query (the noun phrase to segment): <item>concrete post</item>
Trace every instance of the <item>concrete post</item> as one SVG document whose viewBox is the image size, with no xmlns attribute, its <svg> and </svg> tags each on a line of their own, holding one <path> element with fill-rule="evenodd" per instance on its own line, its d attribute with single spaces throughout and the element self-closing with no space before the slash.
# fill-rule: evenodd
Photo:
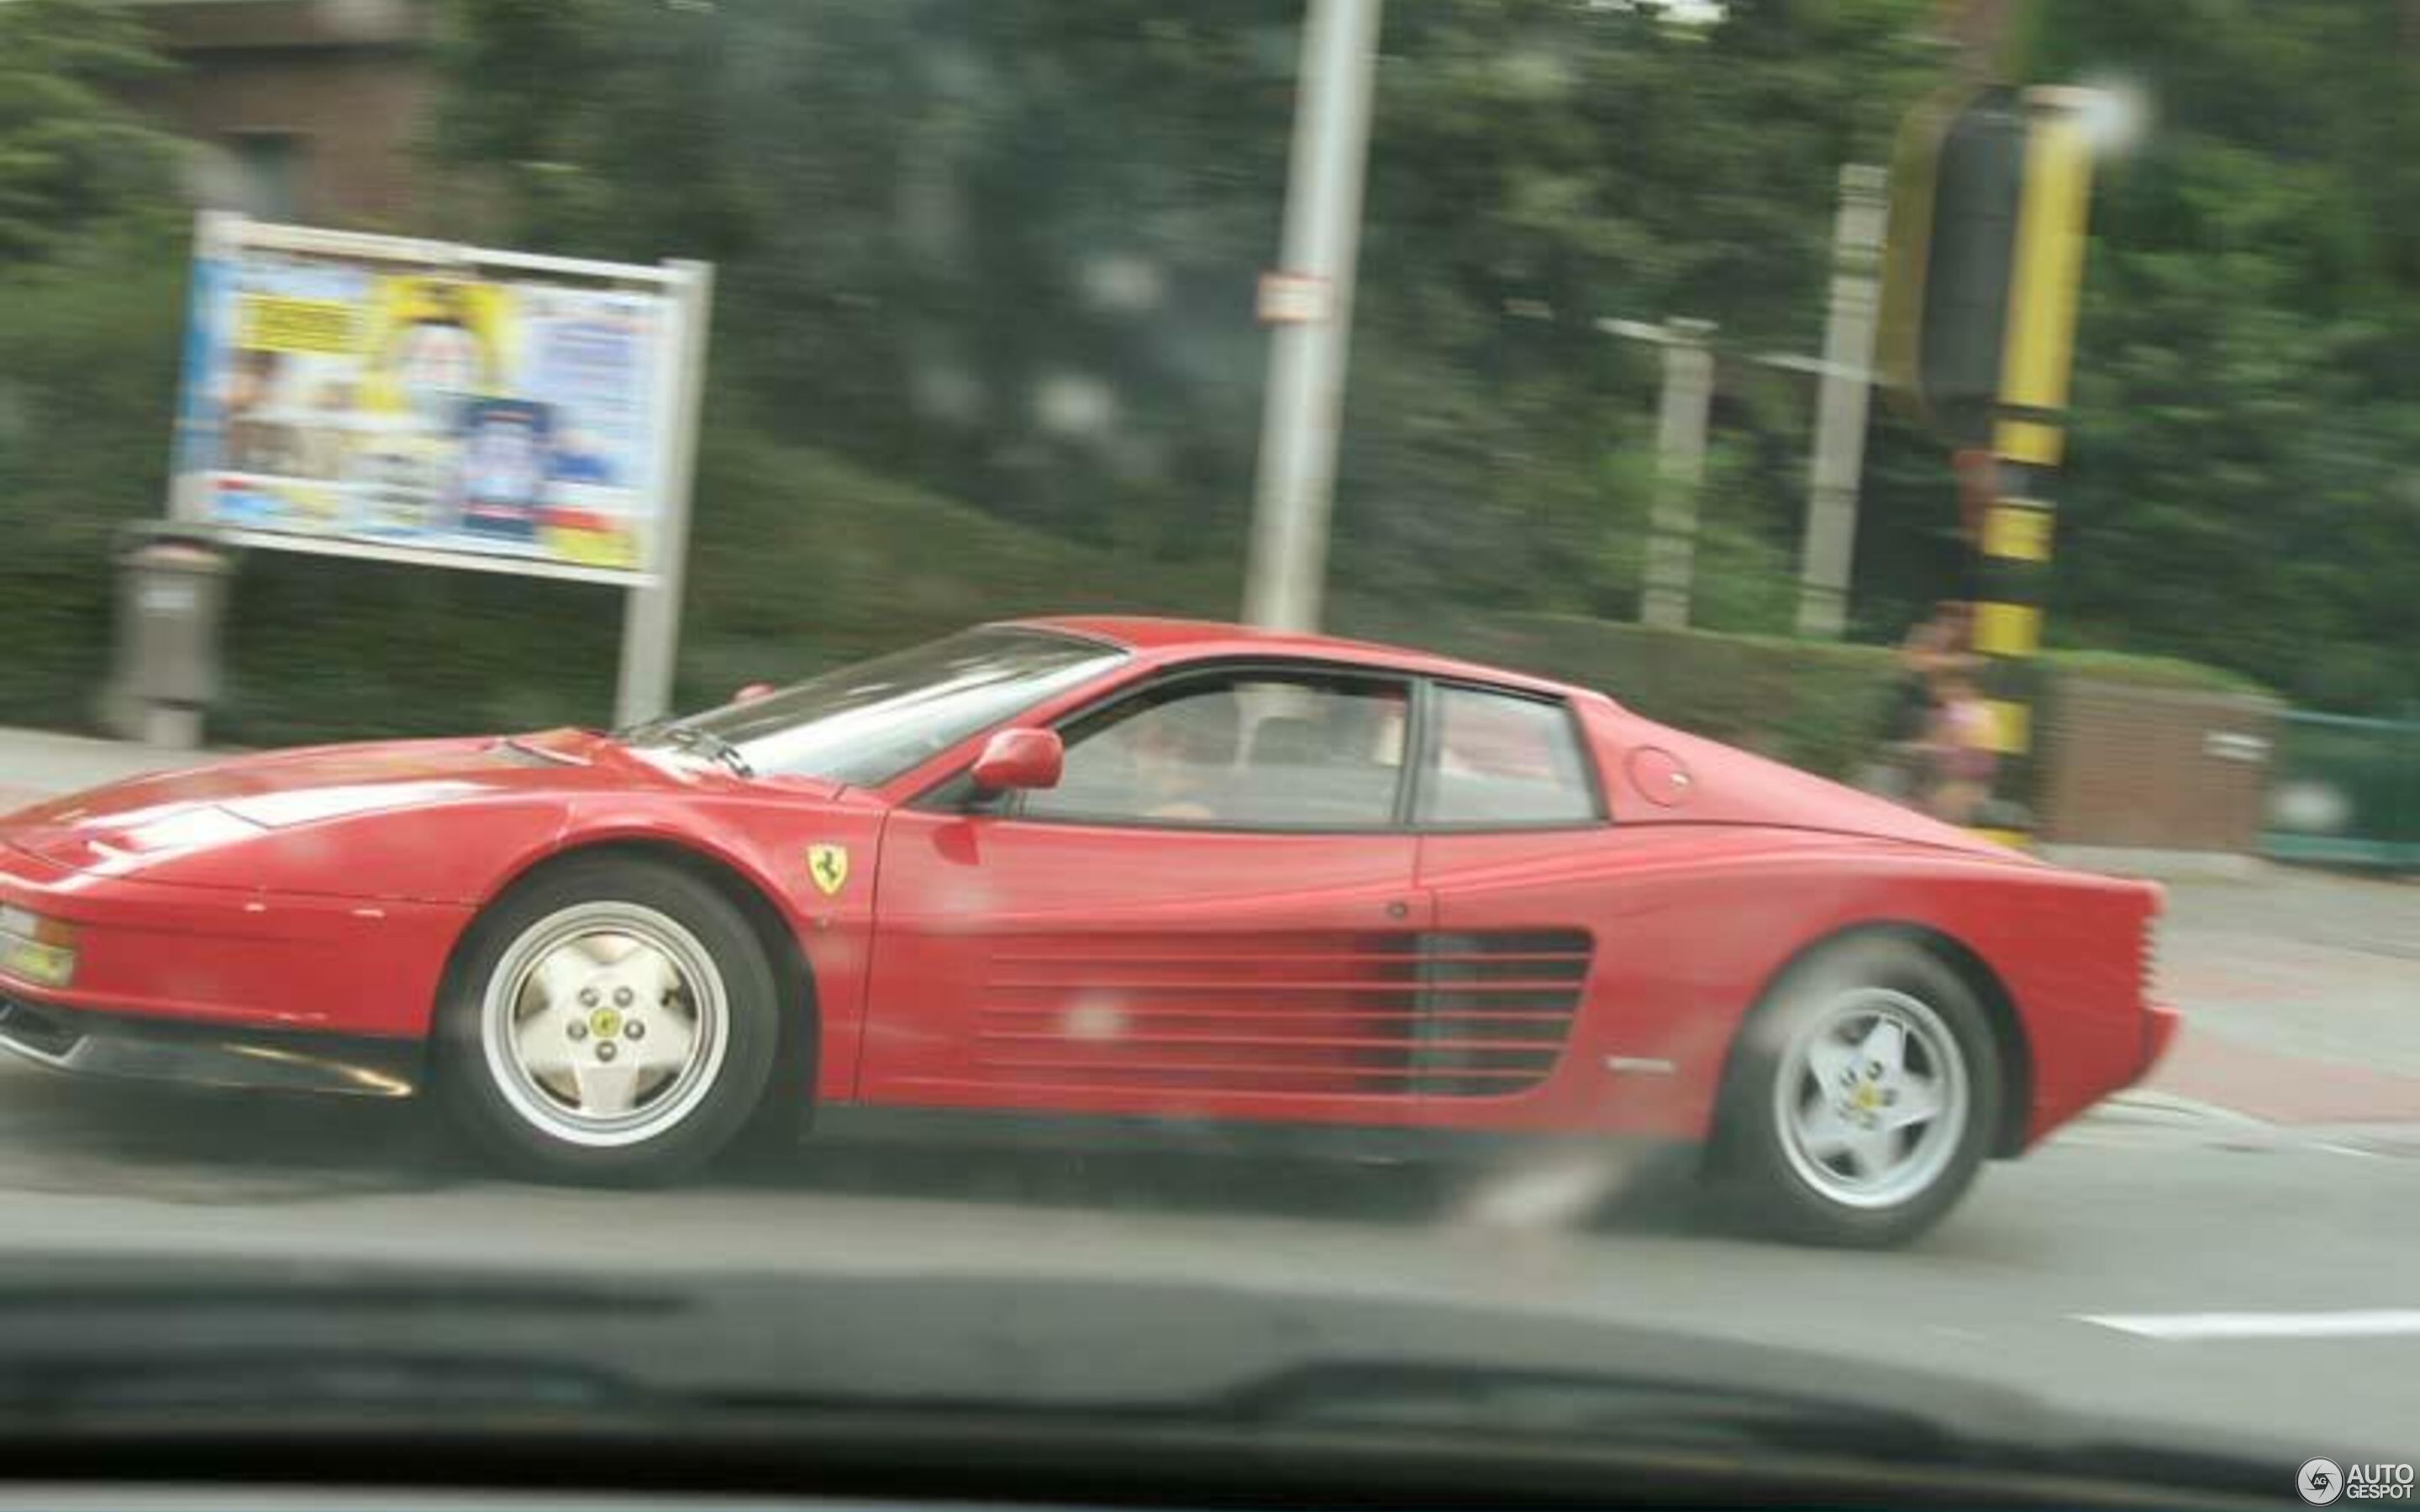
<svg viewBox="0 0 2420 1512">
<path fill-rule="evenodd" d="M 1840 170 L 1829 309 L 1816 415 L 1796 628 L 1802 637 L 1838 639 L 1845 630 L 1855 532 L 1879 299 L 1879 270 L 1886 217 L 1886 174 L 1879 167 L 1851 163 Z"/>
<path fill-rule="evenodd" d="M 1651 516 L 1645 566 L 1641 621 L 1652 627 L 1684 628 L 1688 624 L 1694 555 L 1713 382 L 1712 321 L 1675 317 L 1666 323 L 1663 351 L 1663 386 L 1659 413 L 1657 486 Z"/>
</svg>

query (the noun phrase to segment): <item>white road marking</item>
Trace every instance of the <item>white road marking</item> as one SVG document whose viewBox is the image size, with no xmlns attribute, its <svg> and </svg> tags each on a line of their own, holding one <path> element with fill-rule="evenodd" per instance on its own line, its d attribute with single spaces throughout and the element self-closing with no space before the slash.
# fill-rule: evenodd
<svg viewBox="0 0 2420 1512">
<path fill-rule="evenodd" d="M 2333 1338 L 2420 1335 L 2420 1308 L 2305 1312 L 2216 1312 L 2180 1314 L 2074 1315 L 2075 1320 L 2167 1342 L 2189 1342 L 2227 1339 Z"/>
<path fill-rule="evenodd" d="M 2388 1158 L 2383 1151 L 2338 1143 L 2322 1143 L 2316 1148 L 2330 1152 L 2369 1159 L 2381 1159 Z"/>
</svg>

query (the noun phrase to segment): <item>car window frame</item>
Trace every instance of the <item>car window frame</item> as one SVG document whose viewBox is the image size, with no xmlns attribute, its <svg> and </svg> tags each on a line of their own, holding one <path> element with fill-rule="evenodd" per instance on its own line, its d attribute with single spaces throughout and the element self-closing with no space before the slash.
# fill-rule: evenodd
<svg viewBox="0 0 2420 1512">
<path fill-rule="evenodd" d="M 1407 827 L 1415 833 L 1446 835 L 1544 833 L 1560 831 L 1587 831 L 1609 827 L 1614 821 L 1606 791 L 1605 777 L 1587 730 L 1569 697 L 1468 678 L 1434 675 L 1422 678 L 1429 694 L 1415 710 L 1422 717 L 1414 728 L 1420 747 L 1413 767 L 1410 802 L 1405 813 Z M 1441 757 L 1442 724 L 1436 694 L 1448 688 L 1552 707 L 1558 711 L 1576 759 L 1590 808 L 1586 817 L 1524 821 L 1497 820 L 1422 821 L 1419 817 L 1419 800 Z"/>
<path fill-rule="evenodd" d="M 1579 711 L 1568 696 L 1543 689 L 1343 659 L 1247 656 L 1187 662 L 1149 671 L 1024 727 L 1014 718 L 977 737 L 978 742 L 1005 728 L 1042 728 L 1064 736 L 1068 726 L 1189 681 L 1263 673 L 1296 679 L 1356 679 L 1404 686 L 1408 695 L 1405 749 L 1389 820 L 1376 825 L 1274 826 L 1196 821 L 1026 815 L 1022 792 L 980 797 L 970 792 L 973 757 L 953 764 L 943 775 L 921 786 L 898 806 L 915 811 L 1049 825 L 1177 833 L 1300 836 L 1511 834 L 1590 831 L 1613 824 L 1604 773 Z M 1417 807 L 1442 737 L 1436 694 L 1447 687 L 1552 706 L 1559 711 L 1578 758 L 1590 810 L 1586 818 L 1519 822 L 1500 820 L 1419 822 Z"/>
<path fill-rule="evenodd" d="M 1160 832 L 1264 835 L 1280 837 L 1387 835 L 1407 832 L 1413 788 L 1411 767 L 1419 732 L 1421 680 L 1417 673 L 1351 662 L 1247 658 L 1187 664 L 1143 679 L 1095 702 L 1062 713 L 1043 726 L 1062 735 L 1074 723 L 1109 715 L 1127 703 L 1142 701 L 1194 681 L 1249 681 L 1257 674 L 1273 681 L 1347 681 L 1401 687 L 1406 699 L 1404 752 L 1395 773 L 1394 789 L 1386 820 L 1364 825 L 1274 825 L 1134 817 L 1028 814 L 1025 792 L 1007 795 L 1008 801 L 991 811 L 995 817 L 1050 826 Z M 970 775 L 971 765 L 943 784 L 946 789 Z"/>
</svg>

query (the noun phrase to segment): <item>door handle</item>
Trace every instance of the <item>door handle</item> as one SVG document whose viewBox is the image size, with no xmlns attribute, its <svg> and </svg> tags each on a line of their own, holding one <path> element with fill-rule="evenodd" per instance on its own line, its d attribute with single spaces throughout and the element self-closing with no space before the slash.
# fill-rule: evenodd
<svg viewBox="0 0 2420 1512">
<path fill-rule="evenodd" d="M 1401 899 L 1387 903 L 1385 911 L 1389 919 L 1401 920 L 1407 918 L 1410 911 L 1409 904 Z"/>
</svg>

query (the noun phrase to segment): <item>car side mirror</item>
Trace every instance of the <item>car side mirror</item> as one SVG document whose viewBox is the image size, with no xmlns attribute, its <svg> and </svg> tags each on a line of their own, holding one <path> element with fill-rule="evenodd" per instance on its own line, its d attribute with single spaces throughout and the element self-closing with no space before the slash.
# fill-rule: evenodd
<svg viewBox="0 0 2420 1512">
<path fill-rule="evenodd" d="M 744 686 L 737 690 L 733 700 L 734 704 L 744 704 L 755 702 L 772 694 L 778 690 L 776 685 L 763 682 L 755 682 Z"/>
<path fill-rule="evenodd" d="M 986 792 L 1046 789 L 1057 786 L 1063 768 L 1063 745 L 1056 732 L 1037 729 L 1013 729 L 999 732 L 988 740 L 971 769 L 971 778 L 978 788 Z"/>
</svg>

